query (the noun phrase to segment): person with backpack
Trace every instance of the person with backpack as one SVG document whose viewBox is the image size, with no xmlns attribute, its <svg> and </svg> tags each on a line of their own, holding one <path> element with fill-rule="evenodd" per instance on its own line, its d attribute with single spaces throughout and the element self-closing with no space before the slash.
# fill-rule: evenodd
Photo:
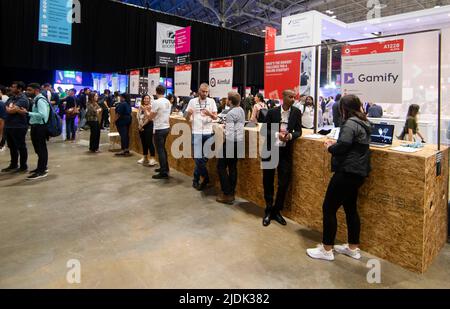
<svg viewBox="0 0 450 309">
<path fill-rule="evenodd" d="M 50 113 L 50 104 L 47 99 L 40 91 L 40 85 L 36 83 L 30 83 L 27 88 L 27 96 L 33 100 L 32 111 L 28 112 L 30 127 L 31 125 L 31 140 L 35 151 L 38 157 L 38 161 L 37 168 L 29 173 L 32 173 L 26 180 L 35 180 L 44 178 L 48 176 L 47 166 L 48 162 L 48 152 L 46 143 L 49 137 L 48 132 L 47 125 Z"/>
<path fill-rule="evenodd" d="M 326 141 L 324 146 L 332 156 L 331 163 L 333 175 L 329 183 L 323 204 L 323 241 L 315 248 L 307 249 L 307 253 L 311 258 L 332 261 L 334 257 L 333 249 L 337 252 L 355 259 L 361 259 L 359 246 L 360 242 L 360 220 L 357 208 L 358 193 L 365 180 L 369 175 L 371 170 L 370 157 L 370 149 L 371 125 L 363 111 L 360 99 L 354 95 L 346 95 L 340 101 L 340 112 L 343 121 L 340 126 L 340 134 L 337 141 Z M 346 215 L 348 234 L 348 244 L 340 245 L 334 245 L 338 226 L 336 213 L 342 205 Z"/>
</svg>

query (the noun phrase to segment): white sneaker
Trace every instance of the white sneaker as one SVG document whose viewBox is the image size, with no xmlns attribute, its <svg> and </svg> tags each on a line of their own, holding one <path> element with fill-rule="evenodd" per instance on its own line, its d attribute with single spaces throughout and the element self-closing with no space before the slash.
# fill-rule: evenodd
<svg viewBox="0 0 450 309">
<path fill-rule="evenodd" d="M 148 164 L 148 165 L 152 167 L 157 165 L 157 161 L 156 160 L 152 158 L 152 160 L 151 158 Z"/>
<path fill-rule="evenodd" d="M 145 160 L 145 158 L 143 158 L 137 161 L 138 164 L 143 164 Z"/>
<path fill-rule="evenodd" d="M 350 249 L 348 244 L 343 244 L 345 245 L 335 245 L 334 248 L 338 253 L 346 255 L 355 259 L 359 260 L 361 257 L 360 249 L 359 248 L 355 249 L 354 250 Z"/>
<path fill-rule="evenodd" d="M 334 257 L 333 250 L 328 251 L 327 252 L 323 246 L 323 244 L 319 244 L 316 248 L 307 249 L 307 255 L 314 259 L 320 259 L 329 261 L 333 261 L 334 259 Z"/>
</svg>

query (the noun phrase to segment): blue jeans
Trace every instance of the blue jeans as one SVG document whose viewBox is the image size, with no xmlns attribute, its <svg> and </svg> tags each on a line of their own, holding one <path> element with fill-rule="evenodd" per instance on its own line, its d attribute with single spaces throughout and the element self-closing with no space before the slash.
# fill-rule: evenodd
<svg viewBox="0 0 450 309">
<path fill-rule="evenodd" d="M 205 143 L 208 139 L 213 137 L 213 134 L 204 134 L 206 135 L 198 134 L 193 134 L 192 139 L 192 143 L 194 151 L 194 159 L 195 163 L 194 176 L 193 182 L 197 183 L 200 182 L 200 177 L 203 177 L 205 182 L 209 182 L 209 176 L 207 168 L 207 161 L 208 163 L 207 153 L 204 152 L 203 149 Z"/>
</svg>

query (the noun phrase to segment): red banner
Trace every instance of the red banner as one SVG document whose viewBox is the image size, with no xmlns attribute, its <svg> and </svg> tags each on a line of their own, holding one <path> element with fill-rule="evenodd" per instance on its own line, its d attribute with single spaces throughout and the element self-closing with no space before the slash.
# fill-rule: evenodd
<svg viewBox="0 0 450 309">
<path fill-rule="evenodd" d="M 265 96 L 271 99 L 277 100 L 282 99 L 282 92 L 287 89 L 291 89 L 295 91 L 296 95 L 300 90 L 301 59 L 301 52 L 290 52 L 292 53 L 274 54 L 267 54 L 265 57 L 264 80 L 265 90 Z"/>
<path fill-rule="evenodd" d="M 139 75 L 140 73 L 140 71 L 138 70 L 132 70 L 134 71 L 130 71 L 130 75 Z"/>
<path fill-rule="evenodd" d="M 404 49 L 404 40 L 394 40 L 390 41 L 372 43 L 355 45 L 347 45 L 342 48 L 342 56 L 356 56 L 374 54 L 388 53 L 397 52 L 402 52 Z"/>
<path fill-rule="evenodd" d="M 265 38 L 265 50 L 266 52 L 270 51 L 274 51 L 276 48 L 275 44 L 277 31 L 275 28 L 270 27 L 266 27 Z"/>
<path fill-rule="evenodd" d="M 233 60 L 231 59 L 226 59 L 228 60 L 211 61 L 210 64 L 210 69 L 221 68 L 232 67 L 233 65 Z"/>
<path fill-rule="evenodd" d="M 175 72 L 190 71 L 192 70 L 192 65 L 180 65 L 175 67 Z"/>
<path fill-rule="evenodd" d="M 156 74 L 160 73 L 160 68 L 155 68 L 151 69 L 148 69 L 148 74 Z"/>
</svg>

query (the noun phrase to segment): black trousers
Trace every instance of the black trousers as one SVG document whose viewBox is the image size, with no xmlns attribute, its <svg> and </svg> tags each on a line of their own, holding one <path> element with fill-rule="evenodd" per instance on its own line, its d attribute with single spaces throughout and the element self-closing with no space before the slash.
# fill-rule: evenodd
<svg viewBox="0 0 450 309">
<path fill-rule="evenodd" d="M 66 117 L 66 139 L 69 140 L 75 140 L 76 135 L 75 118 L 67 118 L 67 115 Z"/>
<path fill-rule="evenodd" d="M 223 158 L 218 158 L 217 163 L 217 168 L 220 181 L 221 187 L 222 192 L 226 195 L 234 195 L 236 187 L 238 174 L 237 168 L 238 158 L 238 143 L 234 141 L 234 153 L 230 155 L 227 155 L 226 146 L 226 141 L 223 145 L 222 150 Z"/>
<path fill-rule="evenodd" d="M 90 137 L 89 150 L 93 151 L 97 151 L 99 149 L 100 137 L 101 133 L 100 129 L 100 125 L 98 121 L 88 121 L 88 124 L 90 128 Z"/>
<path fill-rule="evenodd" d="M 323 244 L 331 246 L 334 245 L 337 229 L 337 219 L 336 214 L 339 208 L 344 205 L 348 230 L 348 243 L 356 245 L 360 243 L 360 220 L 357 209 L 357 200 L 359 188 L 363 185 L 365 178 L 359 175 L 339 172 L 334 174 L 329 183 L 325 198 L 323 205 Z"/>
<path fill-rule="evenodd" d="M 5 146 L 6 142 L 6 133 L 4 129 L 2 136 L 2 139 L 0 141 L 0 148 L 3 148 Z"/>
<path fill-rule="evenodd" d="M 117 129 L 120 135 L 121 139 L 121 149 L 124 150 L 128 151 L 129 149 L 129 125 L 120 125 L 122 126 L 117 126 Z"/>
<path fill-rule="evenodd" d="M 6 128 L 6 137 L 8 146 L 10 150 L 10 155 L 11 159 L 10 166 L 14 168 L 18 167 L 19 159 L 20 154 L 20 168 L 25 169 L 27 168 L 27 164 L 28 154 L 25 140 L 28 129 L 26 128 Z"/>
<path fill-rule="evenodd" d="M 140 137 L 143 149 L 143 155 L 146 156 L 150 153 L 150 156 L 154 157 L 156 152 L 153 140 L 153 123 L 149 123 L 143 128 L 144 130 L 139 132 Z"/>
<path fill-rule="evenodd" d="M 277 169 L 278 175 L 278 185 L 275 203 L 274 202 L 274 187 L 275 169 L 263 169 L 263 176 L 264 196 L 266 204 L 266 213 L 272 213 L 274 214 L 281 211 L 284 207 L 285 200 L 289 185 L 291 180 L 292 162 L 292 151 L 289 149 L 280 146 L 279 157 L 279 161 Z"/>
<path fill-rule="evenodd" d="M 102 109 L 102 112 L 100 126 L 102 128 L 109 127 L 110 124 L 109 119 L 109 110 L 107 109 Z"/>
<path fill-rule="evenodd" d="M 160 174 L 168 174 L 169 172 L 169 167 L 168 163 L 167 152 L 165 146 L 168 134 L 169 134 L 170 129 L 163 129 L 161 130 L 155 130 L 154 140 L 157 153 L 158 153 L 158 157 L 160 168 Z"/>
<path fill-rule="evenodd" d="M 44 173 L 47 168 L 48 160 L 48 152 L 46 143 L 47 141 L 47 127 L 44 123 L 39 125 L 31 125 L 31 139 L 35 152 L 38 157 L 38 162 L 36 172 L 39 173 Z"/>
</svg>

